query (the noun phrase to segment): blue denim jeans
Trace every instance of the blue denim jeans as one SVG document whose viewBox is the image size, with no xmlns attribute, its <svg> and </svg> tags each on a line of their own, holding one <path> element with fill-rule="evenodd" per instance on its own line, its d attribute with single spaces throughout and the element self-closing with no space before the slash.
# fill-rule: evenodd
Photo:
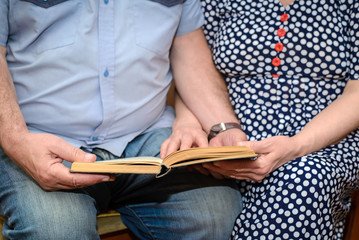
<svg viewBox="0 0 359 240">
<path fill-rule="evenodd" d="M 72 239 L 76 240 L 85 239 L 99 239 L 96 227 L 96 215 L 100 212 L 109 209 L 115 209 L 120 212 L 124 222 L 140 239 L 226 239 L 230 237 L 234 221 L 242 206 L 240 194 L 234 182 L 227 180 L 219 180 L 194 172 L 189 172 L 186 168 L 175 170 L 161 179 L 151 175 L 139 175 L 125 174 L 119 175 L 114 182 L 102 183 L 78 190 L 48 192 L 43 190 L 15 164 L 0 150 L 0 213 L 6 220 L 2 234 L 9 239 L 30 239 L 43 240 Z M 152 131 L 138 137 L 129 143 L 122 157 L 128 157 L 144 155 L 151 156 L 159 156 L 160 145 L 169 135 L 171 130 L 166 128 Z M 102 149 L 95 149 L 94 153 L 98 156 L 98 160 L 115 158 L 112 154 Z"/>
</svg>

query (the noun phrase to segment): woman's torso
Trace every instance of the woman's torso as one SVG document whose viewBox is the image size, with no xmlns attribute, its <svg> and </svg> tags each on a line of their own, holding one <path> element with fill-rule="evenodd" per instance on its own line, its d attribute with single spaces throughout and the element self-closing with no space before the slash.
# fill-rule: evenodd
<svg viewBox="0 0 359 240">
<path fill-rule="evenodd" d="M 358 25 L 358 19 L 349 18 L 353 1 L 319 0 L 309 1 L 297 0 L 285 8 L 278 0 L 262 1 L 255 0 L 231 1 L 227 0 L 217 1 L 202 0 L 206 21 L 204 28 L 217 68 L 224 74 L 228 87 L 232 104 L 247 134 L 251 139 L 256 140 L 279 134 L 292 135 L 298 131 L 309 121 L 342 93 L 346 83 L 358 69 L 353 69 L 352 61 L 355 57 L 352 53 L 357 47 L 351 42 L 353 33 L 351 27 Z"/>
</svg>

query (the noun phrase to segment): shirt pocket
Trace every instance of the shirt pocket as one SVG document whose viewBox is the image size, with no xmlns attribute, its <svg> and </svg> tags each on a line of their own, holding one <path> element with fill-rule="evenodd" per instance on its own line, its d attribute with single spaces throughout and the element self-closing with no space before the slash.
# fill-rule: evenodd
<svg viewBox="0 0 359 240">
<path fill-rule="evenodd" d="M 185 2 L 185 0 L 151 0 L 151 1 L 159 3 L 168 7 L 170 7 L 174 6 L 178 4 L 181 4 Z"/>
<path fill-rule="evenodd" d="M 77 24 L 79 20 L 81 0 L 49 0 L 45 1 L 41 0 L 20 0 L 16 5 L 14 17 L 20 31 L 24 31 L 27 32 L 26 36 L 33 36 L 32 43 L 36 52 L 40 53 L 49 50 L 63 47 L 74 44 L 77 28 Z M 17 15 L 16 12 L 22 13 Z M 36 34 L 31 34 L 32 32 Z"/>
<path fill-rule="evenodd" d="M 48 8 L 63 2 L 67 1 L 69 0 L 22 0 L 20 1 L 32 3 L 40 7 L 47 8 Z"/>
<path fill-rule="evenodd" d="M 169 52 L 171 45 L 181 19 L 183 4 L 184 0 L 132 0 L 132 13 L 134 25 L 135 37 L 136 45 L 159 55 L 163 55 Z"/>
</svg>

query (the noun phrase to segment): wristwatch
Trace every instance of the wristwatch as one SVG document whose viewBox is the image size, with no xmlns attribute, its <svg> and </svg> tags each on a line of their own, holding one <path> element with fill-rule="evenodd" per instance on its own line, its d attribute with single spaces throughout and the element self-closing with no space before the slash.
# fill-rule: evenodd
<svg viewBox="0 0 359 240">
<path fill-rule="evenodd" d="M 241 125 L 238 123 L 231 122 L 227 123 L 221 122 L 221 123 L 214 125 L 211 128 L 208 137 L 208 141 L 209 141 L 217 135 L 222 132 L 231 129 L 236 128 L 241 129 Z"/>
</svg>

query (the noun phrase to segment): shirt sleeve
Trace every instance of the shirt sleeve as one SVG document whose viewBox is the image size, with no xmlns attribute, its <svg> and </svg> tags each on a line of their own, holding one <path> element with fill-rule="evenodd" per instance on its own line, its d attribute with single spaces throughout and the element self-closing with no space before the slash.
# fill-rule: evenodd
<svg viewBox="0 0 359 240">
<path fill-rule="evenodd" d="M 179 36 L 193 31 L 199 28 L 203 25 L 204 19 L 203 14 L 201 9 L 201 5 L 199 0 L 187 0 L 183 5 L 182 15 L 181 18 L 180 22 L 176 35 Z"/>
<path fill-rule="evenodd" d="M 349 55 L 350 79 L 357 80 L 359 79 L 359 0 L 354 0 L 354 2 L 350 1 L 348 10 L 348 27 L 347 31 L 349 48 Z"/>
<path fill-rule="evenodd" d="M 1 25 L 0 30 L 0 46 L 6 46 L 7 41 L 8 37 L 9 28 L 8 19 L 8 0 L 1 0 L 0 3 L 0 21 Z"/>
</svg>

